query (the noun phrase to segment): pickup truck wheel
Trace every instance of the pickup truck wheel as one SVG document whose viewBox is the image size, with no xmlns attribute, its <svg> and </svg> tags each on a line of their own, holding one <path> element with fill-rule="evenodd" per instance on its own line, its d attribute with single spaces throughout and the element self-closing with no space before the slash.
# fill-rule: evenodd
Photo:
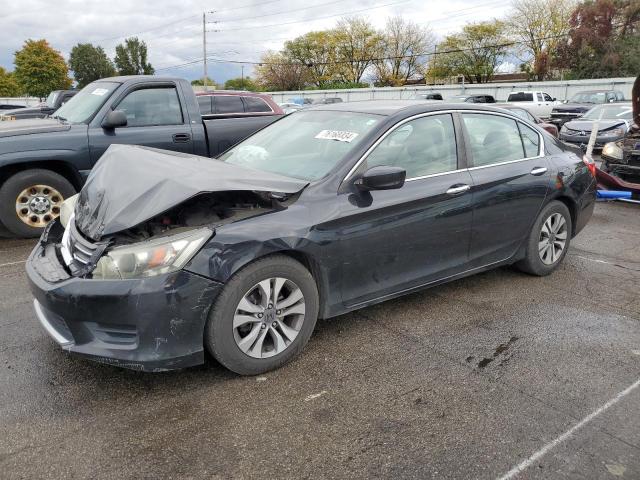
<svg viewBox="0 0 640 480">
<path fill-rule="evenodd" d="M 8 178 L 0 188 L 0 220 L 11 233 L 20 237 L 38 237 L 48 223 L 59 216 L 62 202 L 67 198 L 75 194 L 75 189 L 69 181 L 57 173 L 42 169 L 33 169 L 19 172 Z"/>
<path fill-rule="evenodd" d="M 314 329 L 318 313 L 319 299 L 316 284 L 310 272 L 296 260 L 284 255 L 272 255 L 253 262 L 236 273 L 227 283 L 213 305 L 205 328 L 204 343 L 209 353 L 224 366 L 240 375 L 255 375 L 279 368 L 295 356 L 304 348 Z"/>
</svg>

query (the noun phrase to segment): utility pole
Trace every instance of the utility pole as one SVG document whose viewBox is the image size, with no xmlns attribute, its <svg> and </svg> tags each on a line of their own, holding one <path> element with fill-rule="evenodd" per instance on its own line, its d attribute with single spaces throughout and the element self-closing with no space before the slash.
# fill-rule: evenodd
<svg viewBox="0 0 640 480">
<path fill-rule="evenodd" d="M 241 65 L 241 90 L 244 90 L 244 65 Z"/>
<path fill-rule="evenodd" d="M 203 76 L 204 91 L 207 91 L 207 75 L 208 77 L 207 68 L 207 45 L 206 32 L 207 34 L 206 27 L 206 12 L 203 12 L 203 62 L 204 78 Z"/>
</svg>

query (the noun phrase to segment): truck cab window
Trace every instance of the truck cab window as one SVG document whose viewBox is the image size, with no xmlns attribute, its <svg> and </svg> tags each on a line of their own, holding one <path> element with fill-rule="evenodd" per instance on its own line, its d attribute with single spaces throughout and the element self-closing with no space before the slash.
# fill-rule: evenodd
<svg viewBox="0 0 640 480">
<path fill-rule="evenodd" d="M 130 93 L 120 102 L 116 108 L 125 112 L 129 127 L 167 125 L 174 125 L 183 124 L 183 119 L 179 99 L 175 88 L 172 87 L 168 88 L 149 88 L 137 90 Z"/>
</svg>

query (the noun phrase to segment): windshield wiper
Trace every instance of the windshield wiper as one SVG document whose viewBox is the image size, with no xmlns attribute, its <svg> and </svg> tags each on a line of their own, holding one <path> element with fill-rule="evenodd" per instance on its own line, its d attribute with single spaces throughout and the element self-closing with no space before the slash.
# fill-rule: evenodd
<svg viewBox="0 0 640 480">
<path fill-rule="evenodd" d="M 53 117 L 52 115 L 52 118 L 62 120 L 60 121 L 66 122 L 67 120 L 66 118 L 58 115 L 54 115 Z"/>
</svg>

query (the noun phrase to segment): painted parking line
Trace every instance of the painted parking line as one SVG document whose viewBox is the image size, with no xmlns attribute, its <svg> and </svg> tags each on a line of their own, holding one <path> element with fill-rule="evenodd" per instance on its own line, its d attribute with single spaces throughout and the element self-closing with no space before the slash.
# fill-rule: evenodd
<svg viewBox="0 0 640 480">
<path fill-rule="evenodd" d="M 511 469 L 497 480 L 509 480 L 514 478 L 525 470 L 545 455 L 554 448 L 571 437 L 574 433 L 614 405 L 627 395 L 640 386 L 640 379 L 624 390 L 620 392 L 614 397 L 606 403 L 594 411 L 564 433 L 545 445 L 525 460 Z"/>
<path fill-rule="evenodd" d="M 0 268 L 3 267 L 15 265 L 26 263 L 26 260 L 22 260 L 22 261 L 11 262 L 2 264 L 0 264 Z"/>
</svg>

